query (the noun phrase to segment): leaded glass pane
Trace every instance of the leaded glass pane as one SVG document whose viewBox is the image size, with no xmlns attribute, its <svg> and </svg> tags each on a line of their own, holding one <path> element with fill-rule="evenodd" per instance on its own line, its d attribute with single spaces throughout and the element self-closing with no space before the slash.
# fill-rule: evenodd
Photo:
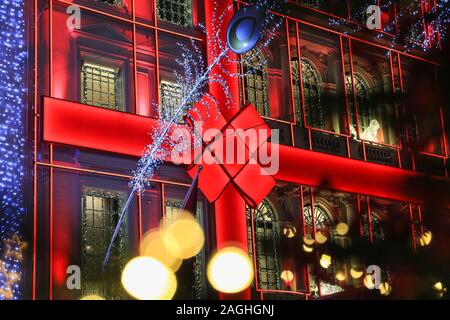
<svg viewBox="0 0 450 320">
<path fill-rule="evenodd" d="M 157 0 L 157 10 L 158 18 L 165 21 L 181 26 L 186 27 L 190 26 L 192 23 L 192 0 Z"/>
<path fill-rule="evenodd" d="M 268 96 L 267 73 L 267 64 L 263 56 L 257 55 L 252 51 L 249 51 L 244 68 L 245 95 L 246 101 L 252 103 L 260 115 L 270 117 L 270 110 Z"/>
<path fill-rule="evenodd" d="M 382 226 L 382 222 L 380 220 L 376 215 L 372 213 L 371 216 L 372 238 L 374 243 L 381 243 L 385 238 L 385 234 Z M 367 215 L 362 215 L 361 220 L 362 218 L 362 235 L 364 239 L 370 239 L 369 223 Z"/>
<path fill-rule="evenodd" d="M 258 275 L 259 288 L 265 290 L 277 290 L 281 289 L 280 272 L 280 263 L 278 254 L 279 234 L 279 225 L 274 210 L 267 201 L 264 201 L 254 210 L 247 208 L 247 214 L 249 233 L 249 239 L 252 239 L 251 234 L 252 227 L 251 214 L 253 211 L 253 223 L 255 227 L 254 235 L 255 237 L 255 253 L 253 253 L 253 246 L 251 242 L 249 244 L 250 249 L 249 250 L 250 254 L 256 254 L 256 268 Z"/>
<path fill-rule="evenodd" d="M 307 119 L 308 124 L 313 127 L 323 129 L 325 128 L 324 114 L 321 99 L 321 81 L 316 71 L 310 63 L 306 59 L 301 59 L 301 72 L 303 84 L 304 101 Z M 294 98 L 296 109 L 296 118 L 299 123 L 301 123 L 302 117 L 302 111 L 300 85 L 300 73 L 297 59 L 291 62 L 294 86 Z"/>
<path fill-rule="evenodd" d="M 162 104 L 165 108 L 160 111 L 161 118 L 167 120 L 172 119 L 175 114 L 177 110 L 181 105 L 183 101 L 183 95 L 181 87 L 177 83 L 173 83 L 168 81 L 161 81 L 161 96 Z M 183 120 L 183 116 L 181 113 L 177 120 L 178 123 L 181 123 Z"/>
<path fill-rule="evenodd" d="M 117 193 L 97 190 L 85 190 L 82 194 L 82 296 L 97 295 L 110 299 L 118 299 L 123 297 L 124 295 L 120 282 L 120 274 L 126 259 L 125 254 L 125 228 L 123 225 L 117 236 L 110 257 L 109 264 L 102 274 L 102 265 L 111 239 L 118 221 L 123 202 L 123 197 Z"/>
<path fill-rule="evenodd" d="M 368 128 L 378 125 L 379 129 L 379 124 L 375 118 L 374 109 L 371 103 L 369 86 L 367 84 L 359 74 L 354 74 L 353 78 L 354 82 L 354 89 L 356 94 L 354 94 L 352 80 L 352 76 L 348 75 L 346 77 L 346 86 L 350 105 L 354 105 L 354 95 L 356 96 L 356 101 L 358 109 L 358 114 L 359 136 L 364 139 L 369 141 L 378 142 L 377 137 L 371 137 L 368 133 L 372 131 Z M 353 107 L 350 112 L 351 122 L 350 131 L 353 136 L 357 137 L 356 125 L 357 121 L 356 117 L 355 108 Z M 374 123 L 375 120 L 377 123 Z"/>
<path fill-rule="evenodd" d="M 333 231 L 332 222 L 327 212 L 319 205 L 314 205 L 314 224 L 316 233 L 320 231 L 324 236 L 332 236 L 331 229 Z M 307 230 L 306 234 L 312 234 L 313 226 L 312 211 L 311 205 L 304 205 L 304 218 L 305 226 Z"/>
<path fill-rule="evenodd" d="M 84 62 L 82 66 L 81 76 L 82 88 L 82 103 L 95 106 L 118 110 L 120 109 L 120 101 L 118 73 L 114 68 L 94 63 Z"/>
</svg>

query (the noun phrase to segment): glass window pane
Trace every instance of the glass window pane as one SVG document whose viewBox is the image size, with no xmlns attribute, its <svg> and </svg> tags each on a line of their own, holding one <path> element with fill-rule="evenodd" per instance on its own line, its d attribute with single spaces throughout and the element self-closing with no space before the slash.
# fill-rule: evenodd
<svg viewBox="0 0 450 320">
<path fill-rule="evenodd" d="M 156 73 L 155 42 L 155 38 L 154 31 L 141 28 L 137 28 L 136 39 L 137 44 L 136 48 L 137 60 L 137 107 L 136 114 L 158 118 L 158 113 L 154 104 L 158 103 L 157 98 L 157 84 Z"/>
<path fill-rule="evenodd" d="M 359 127 L 359 137 L 366 141 L 394 145 L 398 145 L 398 137 L 395 105 L 394 100 L 393 87 L 390 64 L 389 52 L 356 41 L 352 41 L 353 65 L 353 80 L 350 76 L 346 76 L 346 83 L 349 99 L 351 124 L 350 131 L 354 136 Z M 354 88 L 356 97 L 356 105 L 358 112 L 357 116 L 355 110 L 353 87 Z"/>
<path fill-rule="evenodd" d="M 307 123 L 312 127 L 338 133 L 345 133 L 346 109 L 344 94 L 344 90 L 342 66 L 340 47 L 340 42 L 337 36 L 315 29 L 308 26 L 300 25 L 300 50 L 301 56 L 300 61 L 292 61 L 295 70 L 300 63 L 302 76 L 304 95 L 304 99 Z"/>
<path fill-rule="evenodd" d="M 160 79 L 159 83 L 161 95 L 160 116 L 166 118 L 170 118 L 181 105 L 182 100 L 187 94 L 189 89 L 186 85 L 187 81 L 180 77 L 185 75 L 185 68 L 180 66 L 178 62 L 185 63 L 190 63 L 190 61 L 185 61 L 182 59 L 189 59 L 191 53 L 193 58 L 198 56 L 198 52 L 202 52 L 202 44 L 182 37 L 173 36 L 166 33 L 159 32 L 159 49 L 160 71 Z M 180 123 L 184 114 L 180 114 Z"/>
<path fill-rule="evenodd" d="M 157 1 L 157 12 L 158 18 L 164 21 L 180 26 L 184 27 L 188 27 L 192 25 L 192 0 L 154 0 Z"/>
<path fill-rule="evenodd" d="M 403 56 L 401 56 L 402 66 L 402 75 L 406 100 L 405 98 L 408 132 L 411 146 L 413 149 L 439 155 L 443 154 L 442 128 L 440 116 L 440 107 L 438 99 L 437 84 L 435 72 L 435 67 L 431 64 Z"/>
</svg>

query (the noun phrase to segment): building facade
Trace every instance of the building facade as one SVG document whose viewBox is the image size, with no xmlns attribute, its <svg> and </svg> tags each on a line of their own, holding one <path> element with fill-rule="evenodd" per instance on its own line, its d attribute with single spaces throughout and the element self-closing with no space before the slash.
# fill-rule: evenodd
<svg viewBox="0 0 450 320">
<path fill-rule="evenodd" d="M 288 2 L 286 12 L 278 13 L 283 22 L 272 42 L 253 63 L 265 63 L 260 71 L 248 76 L 228 79 L 236 99 L 242 105 L 251 102 L 272 129 L 280 129 L 280 171 L 275 177 L 278 185 L 256 209 L 249 208 L 235 192 L 227 189 L 215 204 L 200 196 L 197 217 L 205 231 L 207 240 L 202 252 L 184 264 L 178 275 L 180 285 L 176 299 L 227 298 L 211 289 L 206 280 L 206 264 L 212 252 L 230 242 L 237 243 L 250 254 L 255 270 L 255 280 L 251 288 L 233 297 L 248 299 L 315 299 L 359 295 L 364 289 L 364 277 L 353 276 L 371 265 L 380 265 L 382 281 L 394 286 L 398 278 L 395 267 L 374 252 L 394 243 L 407 255 L 422 250 L 420 240 L 436 210 L 445 211 L 449 208 L 448 149 L 445 116 L 449 106 L 440 99 L 439 78 L 440 61 L 431 54 L 400 42 L 413 37 L 419 47 L 427 40 L 430 46 L 436 46 L 440 36 L 425 16 L 437 4 L 429 0 L 393 1 L 298 0 Z M 208 61 L 208 40 L 199 25 L 211 28 L 213 7 L 224 8 L 229 1 L 171 0 L 35 0 L 26 5 L 30 16 L 30 89 L 28 114 L 31 174 L 27 186 L 28 212 L 25 233 L 29 245 L 24 265 L 23 296 L 34 299 L 77 299 L 90 293 L 113 299 L 127 298 L 120 284 L 120 272 L 125 263 L 139 252 L 139 244 L 146 232 L 158 226 L 161 219 L 174 219 L 191 182 L 185 167 L 167 163 L 159 169 L 147 191 L 133 200 L 111 256 L 111 267 L 101 277 L 101 265 L 122 207 L 130 191 L 128 183 L 143 148 L 151 138 L 146 133 L 160 114 L 173 114 L 173 110 L 158 110 L 157 103 L 166 99 L 182 100 L 184 93 L 176 83 L 173 72 L 179 68 L 175 62 L 182 54 L 178 43 L 197 43 Z M 382 8 L 382 31 L 367 29 L 365 8 L 376 3 Z M 81 289 L 71 290 L 67 286 L 67 268 L 72 265 L 80 266 L 82 274 Z M 80 26 L 67 26 L 74 4 L 81 10 Z M 332 258 L 327 269 L 320 263 L 325 254 Z M 243 74 L 250 65 L 233 65 Z M 246 3 L 235 0 L 236 11 Z M 408 297 L 407 293 L 397 291 L 397 297 Z M 414 30 L 418 20 L 423 29 Z"/>
</svg>

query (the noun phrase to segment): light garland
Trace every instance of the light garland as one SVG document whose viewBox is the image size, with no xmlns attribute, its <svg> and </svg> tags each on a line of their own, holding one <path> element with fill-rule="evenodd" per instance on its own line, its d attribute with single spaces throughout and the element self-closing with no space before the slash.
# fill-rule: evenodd
<svg viewBox="0 0 450 320">
<path fill-rule="evenodd" d="M 20 281 L 22 270 L 22 254 L 23 244 L 20 239 L 22 222 L 25 211 L 23 193 L 25 170 L 25 130 L 26 90 L 27 86 L 26 77 L 27 53 L 25 42 L 25 31 L 24 0 L 2 0 L 0 4 L 0 139 L 0 227 L 1 249 L 3 258 L 0 262 L 0 299 L 17 299 L 21 298 Z"/>
<path fill-rule="evenodd" d="M 397 17 L 385 25 L 383 25 L 383 31 L 377 34 L 376 39 L 386 39 L 383 34 L 388 33 L 394 36 L 389 40 L 391 46 L 400 45 L 404 46 L 405 50 L 409 51 L 413 49 L 420 50 L 427 52 L 433 49 L 439 48 L 439 41 L 436 40 L 438 33 L 441 43 L 447 36 L 450 19 L 450 0 L 442 0 L 437 2 L 435 6 L 424 8 L 424 13 L 422 14 L 421 4 L 416 2 L 411 2 L 397 9 Z M 347 20 L 343 19 L 329 18 L 329 26 L 339 26 L 346 25 Z M 381 5 L 381 12 L 388 12 L 394 5 L 393 0 L 388 0 Z M 344 32 L 345 34 L 356 33 L 366 29 L 362 26 L 353 26 L 351 31 Z M 366 17 L 366 8 L 362 8 L 362 12 L 357 14 L 361 17 Z M 398 27 L 399 33 L 395 32 Z"/>
</svg>

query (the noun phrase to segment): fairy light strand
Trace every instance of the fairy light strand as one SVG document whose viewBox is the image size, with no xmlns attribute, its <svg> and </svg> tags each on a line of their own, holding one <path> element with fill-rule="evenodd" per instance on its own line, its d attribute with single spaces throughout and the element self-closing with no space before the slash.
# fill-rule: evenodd
<svg viewBox="0 0 450 320">
<path fill-rule="evenodd" d="M 25 125 L 24 118 L 26 107 L 26 78 L 27 52 L 25 44 L 25 31 L 24 0 L 2 0 L 0 4 L 0 104 L 0 213 L 0 233 L 2 252 L 0 279 L 0 299 L 17 299 L 21 298 L 20 281 L 22 270 L 22 255 L 21 228 L 25 211 L 23 193 L 25 173 Z"/>
</svg>

